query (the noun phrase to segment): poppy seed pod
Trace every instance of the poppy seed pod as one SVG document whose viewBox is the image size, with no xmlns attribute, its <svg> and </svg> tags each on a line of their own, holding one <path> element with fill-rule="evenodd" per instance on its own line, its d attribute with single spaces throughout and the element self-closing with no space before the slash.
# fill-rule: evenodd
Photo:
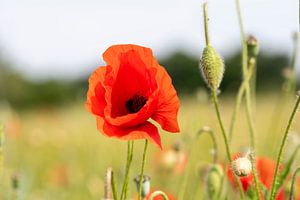
<svg viewBox="0 0 300 200">
<path fill-rule="evenodd" d="M 256 58 L 258 56 L 259 52 L 259 44 L 257 40 L 254 36 L 249 36 L 249 38 L 247 40 L 248 56 L 251 60 L 251 58 Z"/>
<path fill-rule="evenodd" d="M 207 186 L 208 194 L 210 199 L 215 199 L 216 197 L 216 196 L 220 190 L 222 185 L 222 181 L 224 174 L 222 166 L 218 164 L 214 164 L 209 170 L 207 178 Z"/>
<path fill-rule="evenodd" d="M 150 180 L 151 178 L 149 176 L 145 175 L 143 177 L 142 184 L 142 188 L 141 197 L 144 198 L 150 193 Z M 140 175 L 136 176 L 134 179 L 134 183 L 135 181 L 137 189 L 139 192 L 140 182 Z"/>
<path fill-rule="evenodd" d="M 202 73 L 202 75 L 209 88 L 213 90 L 217 90 L 219 87 L 222 80 L 225 68 L 224 65 L 223 61 L 219 54 L 216 52 L 214 48 L 209 45 L 204 48 L 204 49 L 202 53 L 202 57 L 201 58 L 199 67 Z"/>
<path fill-rule="evenodd" d="M 251 172 L 252 168 L 252 166 L 251 162 L 248 157 L 240 157 L 233 161 L 231 166 L 233 171 L 235 174 L 236 175 L 240 177 L 248 176 Z"/>
</svg>

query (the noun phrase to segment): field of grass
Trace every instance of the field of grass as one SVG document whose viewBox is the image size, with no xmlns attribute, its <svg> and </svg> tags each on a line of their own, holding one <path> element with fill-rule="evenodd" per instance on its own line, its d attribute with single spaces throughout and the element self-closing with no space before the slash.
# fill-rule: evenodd
<svg viewBox="0 0 300 200">
<path fill-rule="evenodd" d="M 125 167 L 127 142 L 107 138 L 100 134 L 96 129 L 95 119 L 85 110 L 83 101 L 72 105 L 68 105 L 60 108 L 47 108 L 31 111 L 15 112 L 2 104 L 0 116 L 5 125 L 6 139 L 4 149 L 4 174 L 0 184 L 0 199 L 10 199 L 14 196 L 11 186 L 11 177 L 17 175 L 20 181 L 18 195 L 20 199 L 37 200 L 44 199 L 58 200 L 69 199 L 75 200 L 90 199 L 103 199 L 103 193 L 105 172 L 108 167 L 113 167 L 118 188 L 120 188 L 124 175 Z M 203 199 L 205 192 L 205 169 L 211 163 L 212 157 L 210 153 L 211 141 L 207 135 L 203 135 L 197 141 L 187 142 L 202 126 L 209 126 L 216 132 L 219 148 L 219 161 L 223 162 L 225 158 L 225 151 L 221 135 L 212 104 L 208 95 L 203 92 L 196 97 L 185 98 L 181 99 L 181 106 L 179 116 L 179 122 L 181 130 L 181 134 L 173 134 L 160 131 L 164 148 L 168 149 L 175 141 L 183 141 L 185 150 L 194 147 L 194 153 L 188 160 L 193 161 L 188 171 L 188 179 L 185 199 Z M 278 94 L 265 94 L 257 98 L 256 121 L 256 131 L 257 155 L 275 158 L 284 129 L 293 106 L 292 100 L 283 105 Z M 160 189 L 177 196 L 184 173 L 160 172 L 157 166 L 157 161 L 160 150 L 151 143 L 147 158 L 145 173 L 151 176 L 151 184 L 153 189 Z M 249 148 L 249 134 L 244 111 L 244 106 L 240 112 L 231 147 L 234 153 Z M 143 141 L 136 141 L 134 150 L 133 165 L 130 178 L 129 194 L 131 200 L 136 192 L 133 179 L 139 172 L 143 145 Z M 300 131 L 300 114 L 295 119 L 292 130 L 296 133 L 292 133 L 285 152 L 284 159 L 290 154 L 294 147 L 300 143 L 300 137 L 295 131 Z M 220 101 L 224 119 L 228 128 L 235 100 L 231 97 L 225 97 L 221 96 Z M 298 158 L 295 163 L 299 164 Z"/>
</svg>

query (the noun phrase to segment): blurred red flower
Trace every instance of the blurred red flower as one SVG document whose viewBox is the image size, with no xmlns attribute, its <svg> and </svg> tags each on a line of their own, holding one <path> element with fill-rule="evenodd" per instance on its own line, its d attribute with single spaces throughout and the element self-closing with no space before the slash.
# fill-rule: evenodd
<svg viewBox="0 0 300 200">
<path fill-rule="evenodd" d="M 154 155 L 154 156 L 153 160 L 155 165 L 154 165 L 157 169 L 159 173 L 162 172 L 171 172 L 178 175 L 183 173 L 187 166 L 188 162 L 188 155 L 186 151 L 181 147 L 177 144 L 174 145 L 163 150 Z"/>
<path fill-rule="evenodd" d="M 87 110 L 96 116 L 97 127 L 100 132 L 109 137 L 114 137 L 125 140 L 144 139 L 148 139 L 161 147 L 161 142 L 157 127 L 147 120 L 151 118 L 160 124 L 163 129 L 170 132 L 179 132 L 179 128 L 177 120 L 177 115 L 179 107 L 179 100 L 170 78 L 165 69 L 158 64 L 152 53 L 151 49 L 135 45 L 115 45 L 110 47 L 104 52 L 103 57 L 107 65 L 97 68 L 89 78 L 89 89 L 87 95 L 86 106 Z"/>
<path fill-rule="evenodd" d="M 262 157 L 257 157 L 256 160 L 256 167 L 259 180 L 266 188 L 268 190 L 272 189 L 271 188 L 274 174 L 275 173 L 276 163 L 274 160 L 268 158 Z M 243 187 L 244 191 L 247 191 L 249 187 L 252 187 L 254 183 L 253 173 L 252 173 L 247 176 L 239 178 Z M 227 169 L 227 176 L 232 185 L 236 188 L 237 187 L 232 170 L 230 166 L 228 166 Z M 282 190 L 283 189 L 280 189 L 277 195 L 277 200 L 285 199 L 284 198 L 284 194 Z M 240 157 L 239 153 L 235 155 L 233 159 Z"/>
<path fill-rule="evenodd" d="M 165 192 L 165 193 L 167 196 L 169 200 L 176 200 L 174 196 L 169 193 Z M 149 200 L 149 199 L 153 192 L 154 194 L 154 192 L 158 190 L 151 190 L 149 194 L 146 196 L 144 200 Z M 157 196 L 152 199 L 154 200 L 163 200 L 165 199 L 161 196 Z M 136 194 L 134 199 L 137 200 L 138 198 L 137 199 L 137 194 Z"/>
</svg>

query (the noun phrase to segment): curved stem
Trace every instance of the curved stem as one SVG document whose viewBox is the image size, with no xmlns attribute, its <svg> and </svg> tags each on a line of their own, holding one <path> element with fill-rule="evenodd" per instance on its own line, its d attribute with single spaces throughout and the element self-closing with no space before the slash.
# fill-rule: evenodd
<svg viewBox="0 0 300 200">
<path fill-rule="evenodd" d="M 215 163 L 216 164 L 218 160 L 218 147 L 215 135 L 212 129 L 208 128 L 203 128 L 199 130 L 198 135 L 199 136 L 203 133 L 207 133 L 209 134 L 213 144 L 213 163 Z"/>
<path fill-rule="evenodd" d="M 221 116 L 218 103 L 217 95 L 217 91 L 215 90 L 213 90 L 212 93 L 213 101 L 217 116 L 218 120 L 221 130 L 223 138 L 225 145 L 226 150 L 227 158 L 230 163 L 232 162 L 231 154 L 229 145 L 225 130 Z M 244 195 L 243 191 L 242 186 L 239 179 L 238 179 L 236 175 L 234 175 L 236 183 L 238 184 L 238 187 L 240 195 L 240 199 L 244 199 Z"/>
<path fill-rule="evenodd" d="M 145 165 L 146 155 L 148 145 L 148 141 L 146 138 L 145 142 L 143 154 L 142 164 L 141 168 L 139 187 L 138 196 L 138 200 L 141 200 L 142 188 L 143 179 L 144 173 L 144 169 Z"/>
<path fill-rule="evenodd" d="M 293 200 L 294 190 L 294 186 L 297 174 L 300 170 L 300 167 L 298 167 L 294 173 L 293 175 L 292 182 L 290 190 L 290 193 L 289 200 Z"/>
<path fill-rule="evenodd" d="M 206 46 L 209 46 L 210 44 L 209 36 L 208 31 L 208 23 L 207 8 L 207 4 L 206 1 L 203 5 L 204 18 L 204 22 L 205 36 Z"/>
<path fill-rule="evenodd" d="M 153 192 L 149 198 L 149 200 L 154 200 L 154 198 L 158 196 L 162 196 L 164 200 L 169 200 L 167 196 L 164 192 L 160 191 L 156 191 L 154 192 Z"/>
<path fill-rule="evenodd" d="M 133 151 L 134 141 L 128 141 L 127 146 L 127 160 L 126 167 L 125 178 L 123 184 L 121 193 L 120 200 L 124 199 L 125 200 L 127 197 L 127 191 L 129 179 L 129 175 L 132 161 L 133 155 Z"/>
<path fill-rule="evenodd" d="M 243 96 L 245 92 L 247 83 L 249 82 L 253 74 L 254 70 L 254 66 L 250 64 L 249 69 L 247 76 L 243 81 L 239 89 L 236 99 L 236 106 L 235 106 L 231 120 L 231 122 L 229 132 L 229 141 L 231 141 L 234 129 L 235 124 L 236 122 L 236 118 L 240 109 L 241 104 Z"/>
<path fill-rule="evenodd" d="M 276 195 L 275 187 L 278 175 L 278 171 L 280 162 L 281 162 L 281 158 L 284 146 L 285 146 L 286 140 L 291 126 L 296 113 L 299 106 L 300 100 L 300 96 L 298 96 L 297 99 L 296 103 L 289 119 L 288 124 L 285 131 L 281 144 L 278 154 L 277 159 L 275 171 L 273 180 L 272 185 L 270 196 L 269 200 L 274 200 Z"/>
</svg>

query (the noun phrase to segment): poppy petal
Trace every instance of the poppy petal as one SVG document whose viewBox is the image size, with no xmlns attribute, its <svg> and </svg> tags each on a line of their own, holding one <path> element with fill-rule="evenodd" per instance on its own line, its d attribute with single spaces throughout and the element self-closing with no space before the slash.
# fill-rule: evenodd
<svg viewBox="0 0 300 200">
<path fill-rule="evenodd" d="M 103 54 L 103 58 L 107 65 L 114 66 L 117 72 L 118 67 L 120 64 L 120 55 L 129 51 L 133 50 L 138 53 L 141 59 L 145 64 L 147 66 L 151 68 L 154 57 L 151 49 L 137 45 L 129 44 L 124 44 L 120 45 L 114 45 L 109 47 Z"/>
<path fill-rule="evenodd" d="M 162 149 L 161 140 L 157 127 L 152 124 L 153 123 L 147 122 L 135 127 L 126 128 L 122 128 L 115 126 L 112 125 L 104 121 L 101 117 L 97 117 L 96 119 L 97 123 L 97 127 L 100 132 L 109 137 L 116 137 L 123 140 L 128 140 L 147 139 L 151 141 L 151 142 L 155 144 L 160 148 Z"/>
<path fill-rule="evenodd" d="M 85 105 L 86 109 L 90 112 L 96 115 L 103 116 L 104 116 L 104 108 L 106 104 L 105 97 L 104 99 L 105 90 L 103 86 L 103 84 L 105 77 L 106 68 L 107 67 L 103 66 L 102 67 L 98 67 L 92 74 L 89 79 L 89 89 L 87 93 L 87 99 Z"/>
<path fill-rule="evenodd" d="M 171 79 L 163 67 L 158 67 L 159 71 L 158 70 L 157 80 L 159 85 L 160 93 L 159 95 L 157 109 L 155 113 L 152 117 L 152 119 L 153 119 L 159 123 L 164 130 L 171 132 L 178 132 L 180 131 L 177 119 L 178 112 L 180 104 L 179 101 L 176 91 L 173 86 L 172 84 L 172 80 Z"/>
</svg>

